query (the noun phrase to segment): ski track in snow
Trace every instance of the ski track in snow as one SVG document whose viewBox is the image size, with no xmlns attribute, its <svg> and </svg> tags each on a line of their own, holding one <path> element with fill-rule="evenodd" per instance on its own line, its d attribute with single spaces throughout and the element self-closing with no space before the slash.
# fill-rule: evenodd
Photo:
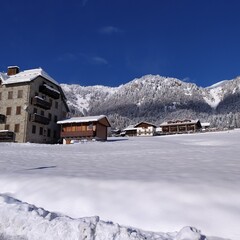
<svg viewBox="0 0 240 240">
<path fill-rule="evenodd" d="M 226 239 L 239 240 L 240 206 L 240 195 L 239 190 L 240 180 L 239 149 L 240 130 L 236 130 L 228 132 L 141 138 L 114 138 L 104 143 L 92 142 L 70 145 L 49 145 L 0 143 L 0 188 L 1 196 L 5 199 L 9 196 L 41 207 L 49 211 L 68 215 L 67 219 L 89 216 L 100 216 L 104 226 L 110 221 L 118 223 L 122 226 L 132 226 L 154 232 L 173 232 L 180 229 L 184 226 L 193 226 L 201 230 L 204 235 L 221 237 Z M 6 208 L 14 212 L 7 201 L 1 200 L 0 205 L 1 216 Z M 14 235 L 7 238 L 0 234 L 0 239 L 14 239 Z M 6 213 L 0 222 L 0 231 L 3 219 L 8 216 Z M 48 219 L 44 219 L 45 225 L 49 227 Z M 157 236 L 152 233 L 150 240 Z M 169 235 L 167 239 L 173 239 L 173 235 Z M 140 235 L 143 231 L 137 230 Z M 51 235 L 49 230 L 48 240 Z M 102 230 L 106 235 L 106 229 Z M 207 238 L 215 240 L 219 238 Z M 109 238 L 101 239 L 112 239 L 109 234 Z"/>
</svg>

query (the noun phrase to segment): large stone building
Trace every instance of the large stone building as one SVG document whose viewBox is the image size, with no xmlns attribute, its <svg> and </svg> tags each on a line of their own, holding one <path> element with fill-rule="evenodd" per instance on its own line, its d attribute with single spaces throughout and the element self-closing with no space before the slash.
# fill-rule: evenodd
<svg viewBox="0 0 240 240">
<path fill-rule="evenodd" d="M 68 107 L 66 103 L 66 98 L 59 84 L 45 72 L 40 68 L 20 72 L 19 67 L 13 66 L 8 68 L 8 73 L 0 73 L 0 141 L 30 142 L 37 143 L 53 143 L 57 142 L 60 136 L 60 129 L 56 122 L 64 118 L 65 118 L 68 111 Z"/>
</svg>

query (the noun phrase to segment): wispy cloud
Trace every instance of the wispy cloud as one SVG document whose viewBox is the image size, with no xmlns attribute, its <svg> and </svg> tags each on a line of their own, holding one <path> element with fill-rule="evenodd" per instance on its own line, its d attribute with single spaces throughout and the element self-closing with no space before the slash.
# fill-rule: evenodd
<svg viewBox="0 0 240 240">
<path fill-rule="evenodd" d="M 81 56 L 82 63 L 94 65 L 107 65 L 109 64 L 107 60 L 104 58 L 100 56 L 94 55 L 96 56 L 92 55 L 90 55 L 82 52 L 80 53 L 79 54 L 80 58 Z"/>
<path fill-rule="evenodd" d="M 101 28 L 100 27 L 99 32 L 102 34 L 107 34 L 109 35 L 114 34 L 118 34 L 123 32 L 124 31 L 116 27 L 112 26 L 106 26 Z"/>
<path fill-rule="evenodd" d="M 77 56 L 75 54 L 68 52 L 69 53 L 65 53 L 60 56 L 59 56 L 57 60 L 60 61 L 65 61 L 70 62 L 68 61 L 73 61 L 77 60 Z"/>
<path fill-rule="evenodd" d="M 95 56 L 96 57 L 92 57 L 91 59 L 94 64 L 101 65 L 107 65 L 108 63 L 109 62 L 105 59 L 101 57 Z"/>
</svg>

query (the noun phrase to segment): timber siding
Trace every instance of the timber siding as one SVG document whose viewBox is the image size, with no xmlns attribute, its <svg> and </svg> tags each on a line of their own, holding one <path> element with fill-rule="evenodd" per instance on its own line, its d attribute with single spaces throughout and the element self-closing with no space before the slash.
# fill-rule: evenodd
<svg viewBox="0 0 240 240">
<path fill-rule="evenodd" d="M 185 119 L 187 120 L 178 120 L 165 122 L 160 125 L 160 126 L 162 129 L 162 133 L 165 134 L 169 134 L 184 133 L 188 133 L 200 131 L 201 127 L 201 124 L 199 120 L 191 120 Z"/>
<path fill-rule="evenodd" d="M 75 117 L 68 119 L 63 120 L 58 122 L 58 123 L 61 127 L 61 138 L 63 139 L 63 143 L 71 143 L 71 141 L 77 141 L 85 139 L 89 140 L 93 139 L 102 141 L 106 141 L 107 139 L 107 131 L 109 126 L 110 128 L 110 124 L 106 116 L 102 115 L 98 116 L 80 117 Z"/>
</svg>

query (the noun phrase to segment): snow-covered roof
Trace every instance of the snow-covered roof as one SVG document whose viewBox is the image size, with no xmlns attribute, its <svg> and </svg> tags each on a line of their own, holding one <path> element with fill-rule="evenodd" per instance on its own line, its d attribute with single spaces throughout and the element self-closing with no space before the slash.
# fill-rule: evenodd
<svg viewBox="0 0 240 240">
<path fill-rule="evenodd" d="M 29 82 L 35 79 L 36 77 L 41 76 L 56 85 L 59 85 L 57 81 L 56 81 L 51 77 L 41 68 L 37 68 L 35 69 L 34 69 L 22 71 L 14 75 L 12 75 L 8 76 L 7 73 L 0 73 L 0 77 L 2 81 L 3 84 L 12 84 L 16 83 Z"/>
<path fill-rule="evenodd" d="M 130 125 L 124 129 L 122 130 L 124 131 L 137 130 L 134 126 L 135 125 Z"/>
<path fill-rule="evenodd" d="M 133 127 L 137 128 L 140 124 L 146 124 L 150 126 L 156 127 L 157 126 L 153 124 L 148 122 L 143 121 L 138 123 Z"/>
<path fill-rule="evenodd" d="M 95 122 L 100 120 L 104 118 L 106 118 L 106 116 L 104 115 L 98 115 L 100 116 L 95 116 L 79 117 L 74 117 L 63 120 L 57 122 L 57 124 L 61 124 L 74 123 L 80 123 L 91 122 Z"/>
<path fill-rule="evenodd" d="M 164 122 L 161 124 L 159 125 L 162 126 L 177 125 L 193 124 L 197 124 L 199 121 L 198 119 L 194 120 L 187 119 L 185 120 L 176 120 Z"/>
<path fill-rule="evenodd" d="M 204 127 L 209 127 L 210 125 L 210 123 L 209 122 L 208 122 L 201 123 L 201 126 Z"/>
</svg>

